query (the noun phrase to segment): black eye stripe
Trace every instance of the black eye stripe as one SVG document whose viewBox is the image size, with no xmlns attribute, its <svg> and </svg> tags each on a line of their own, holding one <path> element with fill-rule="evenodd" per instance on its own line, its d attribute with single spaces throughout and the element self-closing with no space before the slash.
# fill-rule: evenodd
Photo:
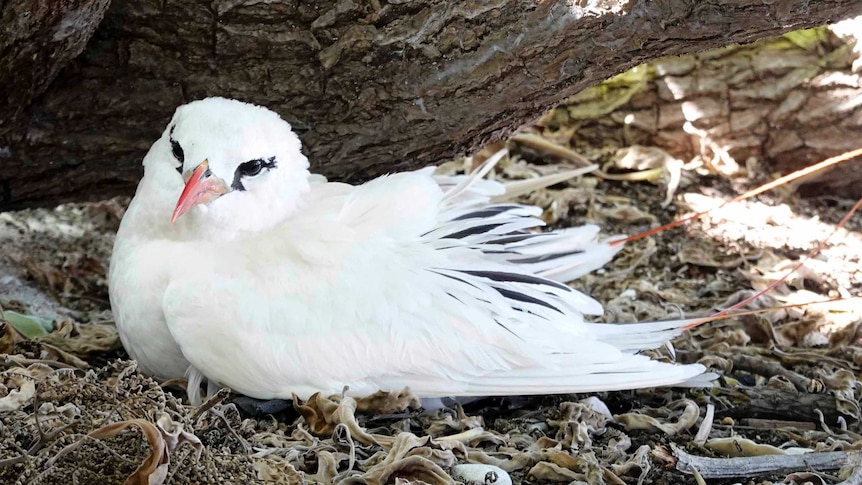
<svg viewBox="0 0 862 485">
<path fill-rule="evenodd" d="M 181 175 L 182 169 L 184 161 L 184 152 L 179 142 L 173 138 L 173 133 L 176 126 L 172 126 L 170 130 L 170 142 L 173 156 L 180 162 L 176 169 Z"/>
<path fill-rule="evenodd" d="M 256 160 L 251 160 L 240 165 L 237 169 L 243 177 L 250 176 L 255 176 L 259 174 L 263 168 L 263 159 L 254 159 Z"/>
<path fill-rule="evenodd" d="M 271 157 L 265 160 L 261 158 L 250 160 L 241 164 L 236 168 L 233 181 L 231 187 L 233 190 L 242 191 L 246 190 L 242 182 L 242 178 L 247 177 L 253 177 L 259 175 L 264 169 L 269 170 L 276 167 L 277 165 L 276 157 Z"/>
<path fill-rule="evenodd" d="M 181 146 L 178 141 L 172 139 L 171 142 L 172 152 L 175 158 L 182 163 L 184 160 L 184 152 Z"/>
</svg>

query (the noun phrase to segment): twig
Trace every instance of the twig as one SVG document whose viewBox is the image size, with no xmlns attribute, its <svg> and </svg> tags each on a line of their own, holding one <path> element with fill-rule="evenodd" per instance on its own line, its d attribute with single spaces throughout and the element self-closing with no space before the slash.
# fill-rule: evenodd
<svg viewBox="0 0 862 485">
<path fill-rule="evenodd" d="M 811 392 L 822 386 L 817 386 L 814 380 L 785 368 L 781 364 L 766 359 L 753 356 L 730 353 L 719 353 L 721 357 L 731 360 L 735 369 L 743 370 L 767 377 L 780 376 L 785 378 L 795 386 L 797 390 L 804 392 Z"/>
<path fill-rule="evenodd" d="M 31 456 L 25 453 L 25 454 L 18 455 L 14 457 L 9 458 L 0 460 L 0 468 L 15 465 L 24 461 Z"/>
<path fill-rule="evenodd" d="M 592 162 L 584 156 L 568 147 L 556 143 L 542 136 L 535 134 L 522 132 L 511 137 L 510 141 L 524 145 L 534 149 L 546 152 L 572 162 L 582 167 L 591 166 Z"/>
<path fill-rule="evenodd" d="M 215 394 L 197 408 L 191 418 L 191 422 L 196 422 L 198 418 L 228 397 L 230 393 L 230 389 L 226 388 L 222 388 Z"/>
<path fill-rule="evenodd" d="M 800 430 L 816 430 L 814 423 L 801 421 L 796 421 L 772 419 L 748 418 L 743 418 L 741 421 L 742 425 L 746 426 L 751 429 L 756 429 L 775 430 L 783 428 L 788 428 Z"/>
<path fill-rule="evenodd" d="M 224 424 L 229 432 L 239 443 L 242 446 L 244 455 L 248 455 L 251 454 L 251 447 L 246 440 L 239 435 L 233 428 L 225 415 L 220 409 L 210 408 L 210 413 L 219 418 Z M 226 406 L 233 406 L 231 403 Z"/>
<path fill-rule="evenodd" d="M 817 424 L 820 420 L 814 410 L 818 409 L 822 411 L 828 422 L 836 421 L 841 414 L 836 404 L 835 396 L 831 394 L 816 394 L 800 392 L 793 390 L 781 390 L 758 387 L 740 387 L 732 389 L 716 389 L 716 396 L 712 399 L 722 399 L 726 404 L 716 412 L 718 418 L 730 417 L 735 419 L 754 418 L 806 421 Z"/>
<path fill-rule="evenodd" d="M 705 479 L 749 477 L 790 473 L 800 470 L 835 470 L 847 465 L 853 460 L 860 460 L 860 452 L 816 452 L 797 455 L 768 455 L 749 457 L 727 458 L 714 458 L 694 456 L 671 444 L 674 454 L 678 460 L 676 467 L 678 471 L 688 474 L 693 474 L 695 469 Z"/>
<path fill-rule="evenodd" d="M 11 368 L 15 364 L 23 368 L 32 364 L 43 364 L 50 367 L 65 369 L 79 370 L 78 368 L 72 365 L 53 360 L 41 359 L 35 359 L 25 358 L 18 355 L 0 354 L 0 358 L 4 359 L 0 363 L 4 367 Z"/>
</svg>

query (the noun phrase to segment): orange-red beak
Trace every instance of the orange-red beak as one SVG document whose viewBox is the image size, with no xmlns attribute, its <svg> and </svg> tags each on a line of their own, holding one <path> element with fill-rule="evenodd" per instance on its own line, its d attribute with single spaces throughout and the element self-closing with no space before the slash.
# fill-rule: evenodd
<svg viewBox="0 0 862 485">
<path fill-rule="evenodd" d="M 208 160 L 205 160 L 195 168 L 188 177 L 185 187 L 177 203 L 171 219 L 172 223 L 196 205 L 209 203 L 229 191 L 225 183 L 219 178 L 213 175 L 208 166 Z"/>
</svg>

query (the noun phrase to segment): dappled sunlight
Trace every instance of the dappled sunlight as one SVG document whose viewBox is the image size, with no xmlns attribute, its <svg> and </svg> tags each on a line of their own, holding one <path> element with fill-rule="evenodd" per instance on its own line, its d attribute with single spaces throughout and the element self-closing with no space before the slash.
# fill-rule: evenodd
<svg viewBox="0 0 862 485">
<path fill-rule="evenodd" d="M 696 224 L 698 233 L 725 242 L 747 245 L 763 250 L 747 268 L 742 270 L 751 282 L 752 289 L 759 291 L 786 276 L 809 251 L 828 238 L 828 242 L 816 256 L 806 261 L 769 295 L 782 305 L 798 305 L 817 303 L 811 310 L 822 314 L 823 322 L 817 330 L 827 337 L 862 318 L 862 307 L 857 299 L 822 303 L 835 298 L 848 298 L 857 294 L 862 284 L 862 268 L 859 264 L 859 249 L 862 245 L 862 234 L 821 220 L 819 216 L 798 214 L 790 205 L 783 203 L 773 205 L 751 200 L 732 202 L 722 205 L 725 201 L 723 196 L 716 194 L 710 196 L 694 193 L 687 193 L 682 196 L 685 205 L 694 212 L 711 211 Z M 809 288 L 831 288 L 825 291 L 813 291 Z"/>
<path fill-rule="evenodd" d="M 712 223 L 703 232 L 708 235 L 718 234 L 735 239 L 742 240 L 759 247 L 768 248 L 782 248 L 802 250 L 808 250 L 825 238 L 835 229 L 834 225 L 820 221 L 818 217 L 809 217 L 796 214 L 787 203 L 772 205 L 757 201 L 748 200 L 728 203 L 720 207 L 725 201 L 720 195 L 709 196 L 696 193 L 686 193 L 681 197 L 690 210 L 698 212 L 712 209 L 703 219 Z M 862 244 L 862 236 L 858 233 L 840 227 L 837 233 L 830 240 L 830 247 L 821 252 L 826 257 L 838 247 L 850 250 L 851 246 Z M 717 230 L 718 224 L 722 224 L 720 232 L 712 232 Z"/>
</svg>

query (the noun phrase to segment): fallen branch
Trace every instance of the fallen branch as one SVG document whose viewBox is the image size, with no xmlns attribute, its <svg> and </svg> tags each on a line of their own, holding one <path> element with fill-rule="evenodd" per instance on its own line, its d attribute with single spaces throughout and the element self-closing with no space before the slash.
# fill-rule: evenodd
<svg viewBox="0 0 862 485">
<path fill-rule="evenodd" d="M 671 444 L 674 455 L 677 459 L 676 469 L 682 473 L 691 474 L 698 473 L 705 479 L 750 477 L 787 474 L 801 470 L 836 470 L 849 465 L 857 466 L 862 460 L 862 452 L 816 452 L 797 455 L 767 455 L 751 457 L 725 458 L 714 458 L 694 456 Z"/>
<path fill-rule="evenodd" d="M 789 420 L 816 423 L 820 421 L 814 409 L 818 409 L 823 413 L 825 421 L 829 423 L 835 422 L 844 414 L 839 411 L 833 394 L 819 394 L 763 388 L 750 388 L 739 387 L 731 389 L 715 389 L 716 394 L 730 401 L 732 407 L 716 410 L 716 418 L 730 417 L 735 419 L 752 418 Z"/>
<path fill-rule="evenodd" d="M 776 376 L 780 376 L 786 378 L 800 392 L 816 393 L 823 388 L 822 383 L 811 379 L 803 375 L 785 368 L 779 363 L 764 357 L 737 354 L 733 353 L 719 353 L 719 355 L 732 361 L 734 369 L 741 370 L 769 378 Z"/>
</svg>

